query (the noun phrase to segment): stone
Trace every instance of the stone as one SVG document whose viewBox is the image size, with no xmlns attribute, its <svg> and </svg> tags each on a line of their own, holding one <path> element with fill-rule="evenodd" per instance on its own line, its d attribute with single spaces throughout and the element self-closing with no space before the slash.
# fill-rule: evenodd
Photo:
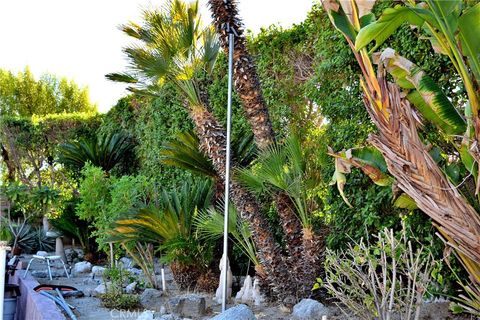
<svg viewBox="0 0 480 320">
<path fill-rule="evenodd" d="M 112 284 L 110 283 L 102 283 L 95 288 L 92 293 L 92 296 L 97 297 L 101 295 L 106 293 L 108 286 Z"/>
<path fill-rule="evenodd" d="M 125 287 L 125 293 L 130 294 L 134 293 L 137 285 L 137 282 L 132 282 L 134 283 L 131 283 Z"/>
<path fill-rule="evenodd" d="M 319 302 L 315 300 L 311 299 L 303 299 L 293 307 L 292 319 L 299 320 L 313 320 L 322 319 L 323 316 L 329 316 L 329 309 Z"/>
<path fill-rule="evenodd" d="M 146 309 L 158 311 L 160 310 L 163 304 L 162 298 L 163 294 L 163 292 L 159 290 L 149 288 L 144 290 L 140 297 L 140 302 L 142 306 Z"/>
<path fill-rule="evenodd" d="M 235 300 L 245 303 L 249 303 L 252 299 L 252 290 L 253 288 L 252 279 L 248 274 L 245 279 L 243 285 L 240 290 L 236 295 Z"/>
<path fill-rule="evenodd" d="M 252 295 L 252 299 L 254 303 L 255 306 L 259 306 L 265 301 L 265 297 L 261 294 L 260 289 L 260 284 L 259 279 L 255 278 L 254 283 L 253 281 Z"/>
<path fill-rule="evenodd" d="M 133 268 L 128 268 L 127 270 L 131 273 L 135 275 L 142 275 L 143 273 L 144 272 L 140 269 L 136 268 L 131 267 Z"/>
<path fill-rule="evenodd" d="M 154 318 L 154 312 L 150 310 L 147 310 L 143 312 L 137 317 L 137 320 L 153 320 Z"/>
<path fill-rule="evenodd" d="M 124 268 L 129 268 L 133 266 L 133 263 L 132 259 L 126 257 L 122 257 L 121 259 L 120 257 L 119 263 L 121 263 Z"/>
<path fill-rule="evenodd" d="M 249 307 L 244 304 L 241 304 L 234 307 L 230 308 L 218 315 L 210 319 L 211 320 L 233 320 L 231 319 L 240 320 L 255 320 L 257 319 L 254 314 L 249 308 Z"/>
<path fill-rule="evenodd" d="M 198 318 L 206 313 L 206 302 L 204 297 L 197 294 L 185 294 L 185 295 L 173 297 L 168 300 L 168 305 L 169 309 L 175 314 L 177 314 L 183 317 L 189 317 Z"/>
<path fill-rule="evenodd" d="M 104 272 L 106 269 L 105 267 L 97 266 L 93 266 L 91 270 L 92 272 L 92 278 L 98 277 L 102 276 Z"/>
<path fill-rule="evenodd" d="M 83 291 L 85 296 L 87 297 L 91 297 L 93 294 L 93 289 L 89 288 L 85 288 Z"/>
<path fill-rule="evenodd" d="M 222 256 L 222 257 L 219 264 L 219 268 L 221 272 L 220 277 L 219 283 L 219 287 L 217 288 L 215 296 L 215 299 L 217 303 L 222 303 L 223 299 L 223 285 L 225 277 L 225 272 L 227 272 L 227 300 L 231 297 L 232 293 L 232 291 L 233 275 L 231 271 L 229 262 L 227 257 Z M 223 270 L 224 268 L 224 259 L 227 259 L 227 270 Z"/>
<path fill-rule="evenodd" d="M 91 271 L 92 267 L 91 263 L 86 261 L 82 261 L 84 262 L 79 262 L 75 264 L 73 269 L 74 273 L 86 273 Z"/>
<path fill-rule="evenodd" d="M 76 291 L 66 291 L 62 292 L 62 294 L 65 298 L 70 297 L 83 297 L 85 295 L 83 291 L 79 290 L 74 290 Z"/>
<path fill-rule="evenodd" d="M 64 262 L 70 261 L 68 262 L 74 262 L 72 261 L 83 259 L 84 255 L 84 254 L 82 249 L 78 249 L 68 248 L 64 250 L 67 261 Z"/>
</svg>

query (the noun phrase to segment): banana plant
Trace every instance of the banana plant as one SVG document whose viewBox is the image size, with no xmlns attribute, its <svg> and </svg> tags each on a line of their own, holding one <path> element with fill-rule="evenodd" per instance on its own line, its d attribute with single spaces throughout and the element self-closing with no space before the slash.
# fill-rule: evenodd
<svg viewBox="0 0 480 320">
<path fill-rule="evenodd" d="M 471 105 L 473 116 L 478 117 L 479 101 L 478 87 L 480 79 L 480 31 L 480 2 L 473 6 L 464 8 L 464 2 L 460 0 L 445 1 L 437 0 L 429 0 L 419 3 L 413 0 L 407 0 L 405 6 L 397 5 L 393 8 L 386 9 L 378 20 L 361 29 L 355 41 L 355 50 L 361 50 L 374 40 L 376 42 L 371 51 L 375 50 L 381 45 L 405 22 L 421 28 L 426 31 L 434 49 L 438 52 L 448 56 L 462 79 Z"/>
<path fill-rule="evenodd" d="M 460 155 L 465 166 L 470 171 L 478 160 L 478 98 L 476 73 L 471 65 L 475 57 L 470 57 L 468 51 L 463 45 L 474 47 L 478 39 L 471 39 L 465 32 L 466 21 L 472 21 L 471 30 L 478 30 L 479 24 L 470 18 L 477 15 L 478 5 L 463 10 L 459 1 L 441 1 L 427 0 L 425 4 L 416 5 L 409 0 L 407 6 L 398 6 L 385 12 L 377 22 L 369 11 L 376 1 L 344 1 L 324 0 L 323 4 L 333 24 L 345 37 L 362 71 L 360 83 L 363 93 L 363 99 L 368 112 L 378 131 L 368 137 L 369 142 L 382 153 L 386 161 L 389 173 L 395 178 L 398 185 L 406 194 L 412 198 L 420 209 L 432 218 L 439 231 L 447 240 L 448 245 L 457 251 L 465 266 L 474 265 L 474 269 L 466 267 L 471 275 L 470 280 L 478 285 L 478 278 L 474 272 L 480 264 L 480 218 L 478 213 L 452 182 L 429 152 L 429 148 L 418 134 L 418 121 L 412 109 L 412 105 L 423 111 L 415 102 L 409 102 L 403 89 L 409 91 L 425 102 L 423 112 L 430 111 L 431 117 L 424 117 L 438 126 L 450 134 L 463 130 L 464 126 L 456 113 L 445 112 L 448 108 L 453 111 L 450 105 L 440 99 L 441 95 L 413 65 L 399 67 L 397 58 L 388 51 L 378 64 L 378 72 L 375 71 L 366 46 L 375 39 L 379 47 L 401 23 L 407 22 L 421 27 L 425 26 L 452 60 L 464 83 L 470 102 L 465 106 L 456 106 L 457 110 L 463 110 L 466 128 L 462 143 L 466 145 L 466 149 L 458 148 L 456 153 L 449 155 L 452 159 Z M 387 82 L 385 75 L 386 69 L 391 72 L 397 84 Z M 427 91 L 436 91 L 437 94 L 423 94 Z M 474 181 L 478 191 L 479 181 Z"/>
</svg>

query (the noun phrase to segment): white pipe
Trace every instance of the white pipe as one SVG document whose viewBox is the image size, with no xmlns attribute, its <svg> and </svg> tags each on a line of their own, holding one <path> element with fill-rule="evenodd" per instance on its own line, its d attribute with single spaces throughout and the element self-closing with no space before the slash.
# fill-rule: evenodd
<svg viewBox="0 0 480 320">
<path fill-rule="evenodd" d="M 228 74 L 228 90 L 227 113 L 227 125 L 226 148 L 226 157 L 225 180 L 225 189 L 224 193 L 225 197 L 224 210 L 224 231 L 223 254 L 224 261 L 223 269 L 224 273 L 223 284 L 222 311 L 223 313 L 226 309 L 228 291 L 228 244 L 229 200 L 230 174 L 230 146 L 231 124 L 232 87 L 233 65 L 234 36 L 233 32 L 229 27 L 229 51 Z"/>
<path fill-rule="evenodd" d="M 161 269 L 161 274 L 162 288 L 163 292 L 166 292 L 166 288 L 165 271 L 163 263 Z"/>
<path fill-rule="evenodd" d="M 5 278 L 6 256 L 6 251 L 11 249 L 7 245 L 7 241 L 0 241 L 0 320 L 3 320 L 4 298 Z"/>
</svg>

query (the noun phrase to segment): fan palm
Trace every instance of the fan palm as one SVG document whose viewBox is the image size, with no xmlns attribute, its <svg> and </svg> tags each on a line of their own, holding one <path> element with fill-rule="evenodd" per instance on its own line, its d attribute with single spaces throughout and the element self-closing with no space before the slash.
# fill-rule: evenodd
<svg viewBox="0 0 480 320">
<path fill-rule="evenodd" d="M 128 135 L 121 133 L 116 133 L 114 134 L 101 136 L 91 139 L 82 139 L 78 141 L 62 144 L 59 147 L 59 159 L 61 163 L 80 169 L 88 162 L 89 162 L 96 166 L 101 167 L 104 171 L 108 172 L 112 169 L 132 150 L 134 146 Z"/>
<path fill-rule="evenodd" d="M 226 132 L 219 122 L 207 108 L 195 76 L 201 73 L 209 73 L 213 68 L 219 47 L 215 33 L 210 27 L 201 28 L 197 2 L 187 4 L 179 0 L 172 0 L 167 3 L 163 10 L 147 11 L 143 14 L 144 24 L 141 26 L 131 23 L 121 28 L 125 33 L 139 41 L 140 45 L 128 46 L 125 50 L 130 65 L 127 72 L 106 75 L 109 79 L 133 84 L 130 90 L 143 94 L 157 94 L 161 85 L 167 81 L 173 83 L 185 99 L 185 105 L 195 125 L 195 131 L 200 141 L 201 149 L 208 155 L 218 176 L 223 179 L 226 166 Z M 288 291 L 288 275 L 280 248 L 276 242 L 265 218 L 261 215 L 261 211 L 255 197 L 234 181 L 232 181 L 231 194 L 232 199 L 243 218 L 250 223 L 262 264 L 269 278 L 268 282 L 279 296 L 284 296 Z"/>
</svg>

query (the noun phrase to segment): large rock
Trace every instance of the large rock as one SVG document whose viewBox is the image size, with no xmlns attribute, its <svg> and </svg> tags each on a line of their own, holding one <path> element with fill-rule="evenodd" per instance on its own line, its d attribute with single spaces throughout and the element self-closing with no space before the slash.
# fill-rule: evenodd
<svg viewBox="0 0 480 320">
<path fill-rule="evenodd" d="M 177 314 L 183 317 L 197 318 L 205 314 L 206 310 L 206 305 L 205 298 L 199 295 L 195 294 L 188 294 L 184 295 L 171 298 L 168 301 L 169 310 L 170 310 L 175 314 Z"/>
<path fill-rule="evenodd" d="M 144 290 L 140 297 L 140 302 L 142 306 L 146 309 L 158 311 L 160 311 L 161 308 L 163 304 L 162 298 L 163 292 L 159 290 L 149 288 Z"/>
<path fill-rule="evenodd" d="M 93 266 L 91 270 L 92 274 L 92 278 L 101 277 L 105 271 L 106 269 L 105 267 L 97 266 Z"/>
<path fill-rule="evenodd" d="M 107 292 L 107 288 L 112 284 L 109 282 L 105 283 L 103 283 L 99 285 L 95 288 L 91 294 L 91 295 L 95 297 L 99 297 L 101 295 L 106 293 Z"/>
<path fill-rule="evenodd" d="M 320 319 L 324 316 L 329 316 L 329 309 L 319 302 L 315 300 L 311 299 L 302 299 L 299 303 L 294 306 L 292 315 L 292 319 L 299 320 L 315 320 Z"/>
<path fill-rule="evenodd" d="M 119 265 L 120 263 L 122 267 L 127 269 L 131 267 L 133 267 L 133 260 L 129 258 L 125 257 L 123 257 L 119 259 Z"/>
<path fill-rule="evenodd" d="M 125 293 L 130 294 L 134 293 L 136 289 L 137 283 L 138 282 L 134 282 L 132 283 L 131 283 L 125 287 Z"/>
<path fill-rule="evenodd" d="M 255 320 L 257 319 L 253 313 L 249 308 L 249 307 L 243 304 L 241 304 L 234 307 L 228 309 L 222 313 L 210 319 L 211 320 L 233 320 L 231 319 L 240 320 Z"/>
<path fill-rule="evenodd" d="M 84 261 L 83 262 L 79 262 L 74 265 L 74 267 L 73 271 L 75 274 L 82 273 L 87 273 L 91 271 L 92 269 L 92 265 L 90 262 Z"/>
</svg>

